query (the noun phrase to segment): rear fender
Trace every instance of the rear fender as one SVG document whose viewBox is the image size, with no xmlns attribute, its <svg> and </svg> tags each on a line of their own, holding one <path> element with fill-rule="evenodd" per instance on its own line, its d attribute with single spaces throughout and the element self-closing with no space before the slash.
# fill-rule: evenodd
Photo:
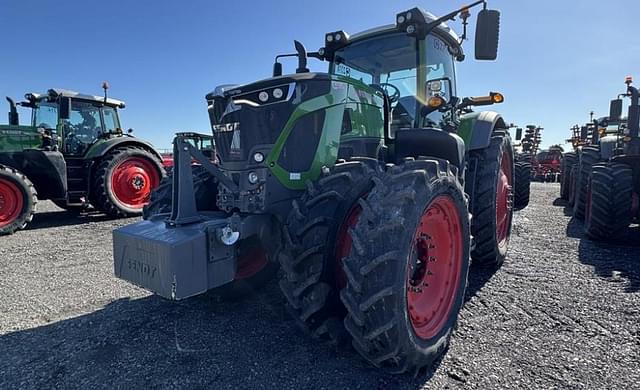
<svg viewBox="0 0 640 390">
<path fill-rule="evenodd" d="M 117 148 L 129 146 L 134 146 L 142 148 L 149 151 L 157 157 L 162 162 L 162 157 L 155 149 L 151 143 L 141 139 L 129 136 L 121 136 L 100 141 L 92 145 L 85 156 L 86 159 L 94 159 L 102 157 L 114 149 Z"/>
</svg>

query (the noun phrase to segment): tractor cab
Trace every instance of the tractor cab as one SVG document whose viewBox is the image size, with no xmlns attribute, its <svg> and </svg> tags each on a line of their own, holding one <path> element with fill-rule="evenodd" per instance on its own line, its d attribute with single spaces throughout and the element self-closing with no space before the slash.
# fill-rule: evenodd
<svg viewBox="0 0 640 390">
<path fill-rule="evenodd" d="M 325 56 L 330 61 L 328 73 L 356 80 L 376 90 L 383 92 L 386 98 L 387 112 L 387 137 L 393 140 L 397 131 L 403 128 L 432 127 L 440 127 L 446 115 L 440 110 L 431 110 L 426 116 L 423 109 L 431 97 L 438 96 L 448 102 L 456 95 L 455 74 L 454 64 L 457 58 L 463 58 L 462 50 L 457 35 L 449 29 L 438 27 L 428 34 L 423 36 L 407 33 L 405 25 L 411 20 L 424 24 L 434 21 L 436 17 L 417 8 L 397 16 L 398 25 L 391 25 L 350 36 L 342 30 L 325 35 Z"/>
<path fill-rule="evenodd" d="M 104 97 L 81 94 L 73 91 L 58 89 L 50 89 L 45 94 L 31 93 L 25 94 L 25 101 L 19 104 L 32 109 L 32 118 L 31 125 L 43 134 L 43 141 L 49 137 L 53 138 L 52 148 L 58 150 L 66 156 L 75 157 L 81 157 L 85 155 L 90 147 L 102 139 L 123 136 L 117 109 L 125 108 L 125 102 L 110 98 Z M 47 143 L 43 142 L 43 147 L 48 147 Z"/>
</svg>

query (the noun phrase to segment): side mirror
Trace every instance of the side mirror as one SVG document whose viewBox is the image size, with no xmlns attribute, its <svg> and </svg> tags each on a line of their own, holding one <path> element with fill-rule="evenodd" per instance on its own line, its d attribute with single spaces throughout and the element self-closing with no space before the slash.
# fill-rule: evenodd
<svg viewBox="0 0 640 390">
<path fill-rule="evenodd" d="M 622 115 L 622 99 L 616 99 L 611 101 L 610 106 L 609 121 L 615 121 L 615 122 L 619 121 Z"/>
<path fill-rule="evenodd" d="M 282 76 L 283 70 L 282 64 L 276 61 L 274 64 L 273 69 L 273 77 L 275 77 Z"/>
<path fill-rule="evenodd" d="M 475 41 L 475 58 L 478 60 L 495 60 L 497 56 L 499 38 L 500 20 L 500 12 L 496 10 L 490 10 L 484 9 L 478 13 L 478 18 L 476 26 Z"/>
<path fill-rule="evenodd" d="M 521 128 L 517 128 L 516 131 L 515 139 L 519 141 L 520 140 L 522 139 L 522 133 L 523 129 Z"/>
<path fill-rule="evenodd" d="M 71 98 L 67 97 L 61 97 L 59 103 L 59 115 L 60 119 L 70 119 L 71 111 Z"/>
</svg>

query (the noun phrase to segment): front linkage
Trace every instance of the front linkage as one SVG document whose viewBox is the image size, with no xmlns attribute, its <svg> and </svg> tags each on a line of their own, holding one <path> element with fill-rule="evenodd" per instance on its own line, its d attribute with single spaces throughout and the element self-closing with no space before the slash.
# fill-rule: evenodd
<svg viewBox="0 0 640 390">
<path fill-rule="evenodd" d="M 157 214 L 140 223 L 126 226 L 114 231 L 114 255 L 116 276 L 153 291 L 165 298 L 176 300 L 184 299 L 227 284 L 235 280 L 238 272 L 238 251 L 235 246 L 243 239 L 258 235 L 260 243 L 272 243 L 274 247 L 269 253 L 274 253 L 278 247 L 280 227 L 275 225 L 273 217 L 268 214 L 250 214 L 241 216 L 237 213 L 229 214 L 223 211 L 206 211 L 196 210 L 196 194 L 194 190 L 193 160 L 216 179 L 220 192 L 238 194 L 239 199 L 256 197 L 238 192 L 238 186 L 196 148 L 179 135 L 174 141 L 174 162 L 171 212 Z M 153 237 L 141 246 L 140 236 Z"/>
</svg>

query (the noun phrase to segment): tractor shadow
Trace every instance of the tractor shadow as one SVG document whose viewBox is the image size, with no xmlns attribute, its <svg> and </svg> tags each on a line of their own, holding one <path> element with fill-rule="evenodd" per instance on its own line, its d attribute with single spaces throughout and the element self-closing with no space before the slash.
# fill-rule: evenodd
<svg viewBox="0 0 640 390">
<path fill-rule="evenodd" d="M 477 295 L 477 294 L 486 284 L 500 269 L 500 267 L 490 267 L 473 265 L 473 263 L 469 271 L 467 288 L 465 294 L 464 302 L 465 304 L 470 300 Z"/>
<path fill-rule="evenodd" d="M 597 275 L 610 281 L 623 284 L 625 291 L 631 293 L 640 291 L 640 226 L 636 225 L 628 229 L 624 237 L 620 237 L 619 242 L 596 242 L 582 236 L 579 245 L 579 260 L 584 264 L 594 267 L 594 271 Z"/>
<path fill-rule="evenodd" d="M 118 299 L 93 312 L 34 328 L 0 335 L 0 388 L 92 388 L 96 387 L 157 388 L 330 388 L 418 389 L 422 387 L 435 371 L 415 377 L 389 375 L 369 366 L 352 350 L 342 350 L 304 336 L 287 314 L 275 284 L 271 284 L 266 291 L 239 302 L 225 302 L 208 295 L 179 302 L 169 302 L 153 295 L 138 299 Z"/>
<path fill-rule="evenodd" d="M 51 211 L 39 212 L 34 215 L 32 222 L 28 224 L 26 230 L 34 230 L 59 227 L 64 226 L 72 226 L 95 222 L 101 222 L 119 219 L 118 218 L 109 216 L 100 212 L 92 210 L 80 213 L 69 212 L 62 210 L 58 211 Z"/>
<path fill-rule="evenodd" d="M 572 216 L 573 214 L 573 206 L 569 205 L 569 201 L 559 198 L 558 198 L 553 201 L 553 206 L 562 207 L 563 209 L 563 214 L 566 216 Z"/>
<path fill-rule="evenodd" d="M 640 225 L 632 225 L 623 236 L 612 242 L 597 242 L 589 239 L 584 235 L 584 223 L 576 218 L 570 218 L 566 228 L 566 237 L 580 239 L 578 250 L 579 262 L 594 267 L 594 272 L 601 277 L 616 282 L 624 283 L 626 292 L 640 292 Z M 564 215 L 569 216 L 573 215 L 573 210 L 566 201 L 559 198 L 552 202 L 554 206 L 564 207 Z"/>
</svg>

